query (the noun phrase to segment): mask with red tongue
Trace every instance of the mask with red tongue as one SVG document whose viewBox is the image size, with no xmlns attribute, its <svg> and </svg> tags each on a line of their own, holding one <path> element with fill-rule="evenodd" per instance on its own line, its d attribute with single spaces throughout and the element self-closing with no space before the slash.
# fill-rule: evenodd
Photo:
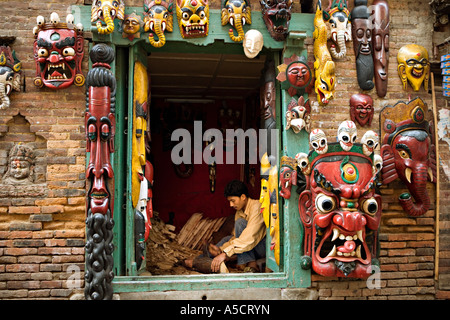
<svg viewBox="0 0 450 320">
<path fill-rule="evenodd" d="M 77 86 L 84 86 L 85 78 L 81 70 L 81 65 L 84 54 L 84 47 L 83 28 L 81 24 L 74 25 L 73 16 L 68 14 L 65 24 L 59 21 L 59 17 L 56 13 L 52 13 L 49 23 L 45 21 L 44 17 L 40 16 L 37 19 L 37 25 L 34 29 L 35 38 L 34 47 L 34 56 L 36 63 L 36 76 L 33 83 L 38 87 L 46 86 L 51 89 L 61 89 L 66 88 L 74 84 Z"/>
<path fill-rule="evenodd" d="M 299 199 L 299 211 L 305 234 L 303 264 L 305 268 L 310 267 L 318 274 L 325 276 L 330 276 L 360 278 L 366 278 L 372 274 L 372 264 L 378 264 L 377 255 L 377 237 L 381 213 L 381 197 L 375 193 L 377 174 L 374 170 L 373 153 L 368 156 L 363 153 L 362 143 L 354 143 L 350 151 L 345 151 L 339 143 L 329 143 L 327 153 L 319 154 L 314 150 L 309 153 L 308 158 L 311 168 L 311 174 L 306 176 L 308 188 L 301 193 Z"/>
</svg>

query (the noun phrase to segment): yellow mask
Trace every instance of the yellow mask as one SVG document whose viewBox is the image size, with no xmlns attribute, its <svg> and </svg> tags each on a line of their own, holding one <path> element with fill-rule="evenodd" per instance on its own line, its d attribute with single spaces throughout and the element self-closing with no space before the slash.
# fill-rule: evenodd
<svg viewBox="0 0 450 320">
<path fill-rule="evenodd" d="M 410 44 L 402 47 L 399 51 L 397 56 L 398 66 L 398 73 L 403 85 L 403 89 L 406 91 L 408 80 L 414 91 L 418 91 L 424 82 L 424 88 L 427 92 L 429 78 L 430 64 L 428 58 L 428 51 L 422 46 L 414 44 Z"/>
</svg>

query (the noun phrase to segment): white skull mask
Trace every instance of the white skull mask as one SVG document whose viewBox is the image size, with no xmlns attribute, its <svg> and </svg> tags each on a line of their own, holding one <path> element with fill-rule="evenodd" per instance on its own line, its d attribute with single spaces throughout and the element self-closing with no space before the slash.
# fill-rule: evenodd
<svg viewBox="0 0 450 320">
<path fill-rule="evenodd" d="M 310 134 L 310 144 L 318 154 L 323 154 L 327 152 L 328 151 L 328 147 L 327 140 L 325 133 L 320 129 L 314 129 Z"/>
<path fill-rule="evenodd" d="M 338 129 L 338 140 L 340 144 L 340 145 L 344 151 L 350 151 L 353 145 L 356 141 L 357 135 L 357 129 L 355 123 L 352 121 L 345 121 L 340 124 L 340 125 Z"/>
<path fill-rule="evenodd" d="M 373 174 L 375 175 L 379 173 L 381 171 L 382 167 L 383 161 L 381 156 L 377 154 L 374 155 L 373 170 Z"/>
<path fill-rule="evenodd" d="M 309 175 L 311 171 L 311 170 L 307 153 L 298 153 L 295 157 L 298 166 L 304 175 Z"/>
<path fill-rule="evenodd" d="M 361 141 L 364 155 L 369 156 L 373 153 L 375 149 L 378 145 L 379 140 L 378 138 L 378 134 L 371 130 L 368 130 L 363 136 Z"/>
</svg>

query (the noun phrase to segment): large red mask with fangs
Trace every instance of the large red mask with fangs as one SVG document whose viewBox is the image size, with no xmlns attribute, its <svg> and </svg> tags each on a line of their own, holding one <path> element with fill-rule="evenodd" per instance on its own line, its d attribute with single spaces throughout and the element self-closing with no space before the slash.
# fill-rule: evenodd
<svg viewBox="0 0 450 320">
<path fill-rule="evenodd" d="M 365 278 L 372 274 L 372 264 L 376 263 L 377 236 L 381 213 L 381 197 L 375 193 L 375 177 L 373 173 L 373 160 L 360 152 L 362 148 L 360 144 L 355 144 L 351 152 L 344 151 L 338 143 L 331 143 L 327 153 L 319 156 L 314 152 L 309 157 L 312 171 L 311 176 L 307 176 L 309 189 L 302 192 L 299 199 L 299 206 L 300 216 L 305 229 L 304 253 L 310 261 L 313 270 L 318 274 L 326 276 Z"/>
<path fill-rule="evenodd" d="M 34 83 L 37 87 L 41 87 L 45 86 L 52 89 L 61 89 L 66 88 L 73 84 L 80 86 L 84 85 L 85 78 L 81 71 L 81 64 L 84 53 L 84 44 L 82 31 L 76 28 L 69 28 L 66 23 L 47 23 L 39 25 L 35 36 L 34 49 L 34 55 L 36 63 L 36 77 Z"/>
</svg>

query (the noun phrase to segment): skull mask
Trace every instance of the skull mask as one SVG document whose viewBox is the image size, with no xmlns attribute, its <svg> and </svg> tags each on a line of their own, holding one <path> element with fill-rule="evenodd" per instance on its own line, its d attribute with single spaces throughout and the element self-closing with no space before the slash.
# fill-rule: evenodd
<svg viewBox="0 0 450 320">
<path fill-rule="evenodd" d="M 322 130 L 318 129 L 314 129 L 310 134 L 310 144 L 313 148 L 318 154 L 323 154 L 327 152 L 328 148 L 327 139 L 325 134 Z"/>
<path fill-rule="evenodd" d="M 377 146 L 378 146 L 379 140 L 378 134 L 371 130 L 368 130 L 363 136 L 361 142 L 363 146 L 363 152 L 366 156 L 370 156 L 374 151 Z"/>
<path fill-rule="evenodd" d="M 338 129 L 338 139 L 341 146 L 343 150 L 348 151 L 352 148 L 353 144 L 356 142 L 357 134 L 357 129 L 355 123 L 352 121 L 345 121 L 340 124 L 340 125 Z"/>
</svg>

